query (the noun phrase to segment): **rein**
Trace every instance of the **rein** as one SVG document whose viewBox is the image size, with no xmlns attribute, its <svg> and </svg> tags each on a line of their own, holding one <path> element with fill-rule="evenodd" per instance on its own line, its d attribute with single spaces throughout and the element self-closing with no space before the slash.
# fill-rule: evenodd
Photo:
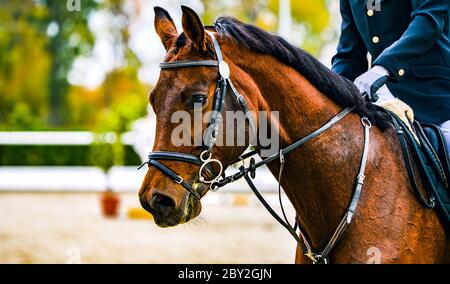
<svg viewBox="0 0 450 284">
<path fill-rule="evenodd" d="M 279 182 L 278 190 L 281 195 L 281 179 L 284 167 L 285 156 L 289 153 L 315 138 L 332 127 L 353 111 L 356 107 L 347 107 L 314 132 L 270 156 L 256 163 L 254 157 L 259 153 L 255 150 L 244 154 L 231 164 L 243 162 L 238 172 L 230 176 L 221 178 L 224 170 L 221 161 L 212 158 L 212 150 L 215 144 L 222 118 L 222 111 L 228 86 L 248 118 L 248 105 L 244 98 L 234 86 L 230 78 L 230 68 L 224 60 L 219 44 L 213 33 L 206 31 L 212 40 L 217 60 L 209 60 L 165 62 L 160 64 L 160 69 L 168 69 L 194 67 L 214 67 L 219 69 L 219 76 L 215 92 L 213 108 L 213 114 L 203 136 L 202 153 L 198 156 L 186 153 L 163 151 L 151 152 L 148 157 L 148 161 L 144 162 L 138 169 L 146 165 L 155 167 L 173 181 L 181 185 L 191 194 L 197 198 L 202 198 L 197 190 L 199 184 L 208 184 L 211 191 L 215 191 L 224 186 L 240 179 L 244 178 L 253 192 L 268 211 L 281 225 L 285 227 L 302 248 L 305 255 L 314 263 L 328 263 L 328 256 L 351 222 L 359 200 L 364 182 L 369 149 L 371 123 L 368 118 L 364 117 L 360 120 L 364 128 L 364 147 L 354 191 L 350 204 L 339 225 L 323 250 L 314 253 L 309 242 L 303 233 L 297 218 L 294 227 L 288 222 L 281 201 L 281 197 L 279 198 L 284 220 L 270 206 L 260 193 L 252 181 L 256 176 L 256 169 L 278 159 L 280 161 Z M 198 174 L 198 181 L 191 183 L 184 181 L 182 177 L 161 162 L 161 160 L 184 162 L 200 166 Z M 251 158 L 249 167 L 245 167 L 244 159 Z M 212 165 L 216 163 L 219 167 L 219 172 L 215 172 Z M 251 129 L 255 129 L 252 119 L 248 119 Z M 299 236 L 296 232 L 297 227 L 299 228 Z M 208 177 L 214 177 L 207 180 L 204 174 Z"/>
</svg>

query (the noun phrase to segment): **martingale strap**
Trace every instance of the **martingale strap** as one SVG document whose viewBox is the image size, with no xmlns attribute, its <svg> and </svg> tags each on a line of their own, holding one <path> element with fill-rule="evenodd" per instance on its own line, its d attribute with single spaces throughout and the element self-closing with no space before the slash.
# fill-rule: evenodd
<svg viewBox="0 0 450 284">
<path fill-rule="evenodd" d="M 372 126 L 369 120 L 365 117 L 360 120 L 364 128 L 364 146 L 359 171 L 356 180 L 354 192 L 349 206 L 339 225 L 325 247 L 321 252 L 313 252 L 311 246 L 302 231 L 303 231 L 298 222 L 299 230 L 299 235 L 297 235 L 295 228 L 290 225 L 285 216 L 284 221 L 271 207 L 257 189 L 252 180 L 251 175 L 254 179 L 254 174 L 256 169 L 273 161 L 283 156 L 318 136 L 336 124 L 350 113 L 355 107 L 350 107 L 345 109 L 320 128 L 304 138 L 279 151 L 279 152 L 257 163 L 251 162 L 249 167 L 241 166 L 238 173 L 222 179 L 213 185 L 218 188 L 222 187 L 243 177 L 255 195 L 266 209 L 274 218 L 279 223 L 289 232 L 302 248 L 305 255 L 315 264 L 324 264 L 328 263 L 328 257 L 330 253 L 347 229 L 352 220 L 358 204 L 364 183 L 365 175 L 365 171 L 367 163 L 370 144 L 370 129 Z M 241 156 L 241 160 L 256 155 L 258 151 L 252 151 Z"/>
<path fill-rule="evenodd" d="M 246 168 L 244 172 L 241 171 L 231 176 L 222 179 L 215 183 L 214 186 L 220 188 L 243 177 L 246 172 L 254 173 L 256 169 L 269 163 L 280 158 L 280 154 L 285 155 L 298 148 L 321 134 L 339 122 L 345 117 L 353 111 L 356 107 L 347 107 L 337 115 L 331 119 L 321 127 L 309 135 L 301 139 L 278 152 L 268 157 L 257 163 L 255 163 Z M 232 163 L 236 163 L 243 160 L 251 157 L 259 153 L 255 150 L 241 156 L 238 160 L 237 160 Z"/>
</svg>

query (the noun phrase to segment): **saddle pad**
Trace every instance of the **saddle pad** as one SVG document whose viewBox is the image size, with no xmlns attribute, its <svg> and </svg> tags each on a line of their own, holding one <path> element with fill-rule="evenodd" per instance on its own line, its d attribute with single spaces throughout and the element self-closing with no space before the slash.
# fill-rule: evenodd
<svg viewBox="0 0 450 284">
<path fill-rule="evenodd" d="M 450 183 L 450 161 L 445 139 L 443 134 L 439 126 L 433 124 L 420 122 L 419 124 L 423 130 L 423 132 L 438 156 L 441 163 L 448 182 Z"/>
<path fill-rule="evenodd" d="M 447 230 L 450 232 L 450 192 L 448 184 L 448 176 L 434 148 L 419 123 L 415 122 L 413 126 L 420 143 L 418 143 L 414 136 L 397 116 L 391 113 L 392 121 L 396 129 L 400 142 L 411 183 L 416 192 L 418 188 L 415 182 L 414 172 L 409 157 L 413 156 L 421 178 L 425 186 L 427 192 L 435 206 L 438 214 Z M 439 150 L 439 143 L 436 143 L 437 149 Z M 434 139 L 437 137 L 430 137 Z"/>
</svg>

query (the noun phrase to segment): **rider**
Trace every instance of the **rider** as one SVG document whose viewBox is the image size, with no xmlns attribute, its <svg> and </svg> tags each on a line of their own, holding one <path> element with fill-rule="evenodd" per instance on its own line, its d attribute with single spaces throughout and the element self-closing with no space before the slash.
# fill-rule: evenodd
<svg viewBox="0 0 450 284">
<path fill-rule="evenodd" d="M 416 117 L 419 121 L 432 123 L 440 125 L 445 137 L 447 145 L 450 152 L 450 0 L 370 0 L 366 1 L 352 0 L 340 0 L 340 9 L 342 17 L 341 34 L 337 52 L 332 61 L 334 71 L 353 81 L 362 93 L 366 92 L 374 103 L 392 111 L 405 121 L 414 119 L 413 108 Z M 370 70 L 368 60 L 368 52 L 371 56 Z"/>
</svg>

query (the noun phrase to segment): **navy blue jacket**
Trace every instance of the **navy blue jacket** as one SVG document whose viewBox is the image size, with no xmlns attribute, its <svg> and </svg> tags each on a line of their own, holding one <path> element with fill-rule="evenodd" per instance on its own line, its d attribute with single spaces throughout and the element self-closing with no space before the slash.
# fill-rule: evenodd
<svg viewBox="0 0 450 284">
<path fill-rule="evenodd" d="M 371 54 L 372 61 L 371 65 L 381 65 L 390 71 L 391 75 L 388 87 L 394 95 L 409 104 L 413 109 L 418 120 L 426 122 L 439 123 L 450 120 L 450 0 L 380 0 L 379 6 L 373 4 L 376 0 L 340 0 L 340 7 L 342 18 L 342 32 L 336 54 L 333 59 L 333 70 L 353 81 L 360 75 L 368 70 L 367 52 Z"/>
</svg>

